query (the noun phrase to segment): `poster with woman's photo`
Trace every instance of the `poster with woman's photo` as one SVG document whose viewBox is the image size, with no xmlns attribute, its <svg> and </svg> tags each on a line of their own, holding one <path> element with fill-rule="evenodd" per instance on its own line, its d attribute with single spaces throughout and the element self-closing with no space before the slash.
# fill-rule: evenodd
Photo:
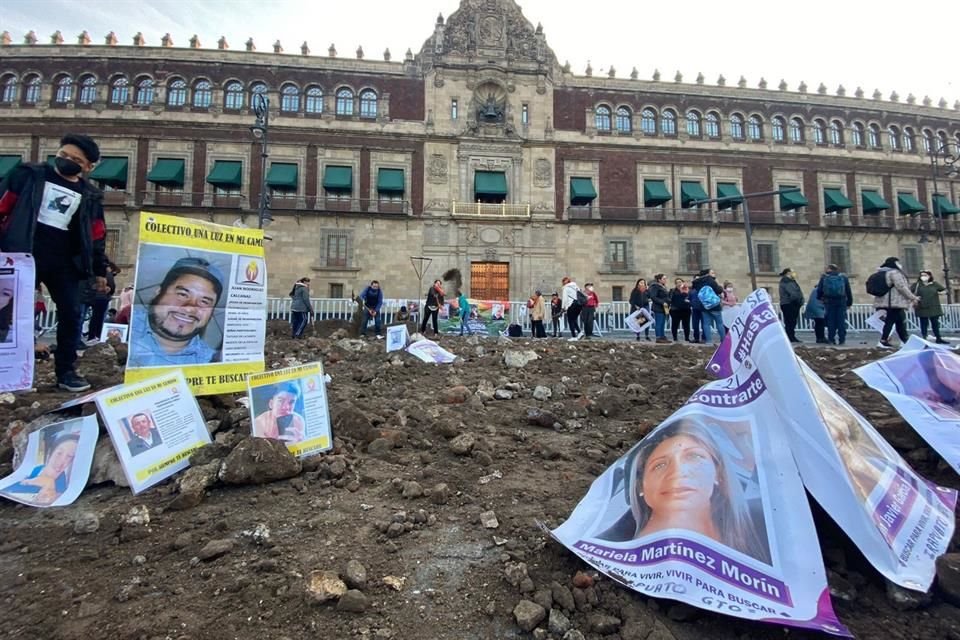
<svg viewBox="0 0 960 640">
<path fill-rule="evenodd" d="M 262 230 L 230 227 L 172 216 L 141 212 L 140 240 L 130 324 L 128 356 L 125 381 L 134 382 L 175 370 L 182 370 L 191 388 L 198 395 L 239 391 L 245 388 L 246 374 L 263 371 L 266 306 L 266 274 Z"/>
<path fill-rule="evenodd" d="M 164 375 L 137 383 L 120 386 L 97 394 L 95 400 L 131 488 L 136 494 L 189 466 L 189 457 L 195 450 L 211 441 L 200 409 L 182 373 L 175 371 Z"/>
<path fill-rule="evenodd" d="M 29 254 L 9 253 L 0 253 L 0 391 L 14 391 L 32 388 L 33 383 L 34 363 L 34 301 L 35 269 L 33 257 Z"/>
<path fill-rule="evenodd" d="M 128 340 L 129 325 L 113 323 L 104 323 L 101 332 L 100 341 L 104 343 L 108 342 L 114 338 L 118 340 L 122 343 L 126 343 Z"/>
<path fill-rule="evenodd" d="M 801 481 L 789 449 L 782 446 L 784 436 L 775 417 L 777 410 L 761 375 L 746 366 L 729 378 L 702 386 L 685 405 L 647 435 L 598 477 L 565 523 L 552 532 L 553 536 L 591 565 L 642 594 L 678 600 L 697 607 L 742 618 L 814 629 L 837 635 L 850 635 L 832 612 L 824 568 L 817 547 L 816 532 Z"/>
<path fill-rule="evenodd" d="M 30 506 L 41 507 L 65 506 L 73 503 L 87 484 L 99 431 L 96 415 L 91 415 L 49 425 L 29 434 L 23 461 L 13 473 L 0 481 L 0 495 L 11 500 Z"/>
<path fill-rule="evenodd" d="M 708 366 L 708 370 L 718 375 L 750 363 L 764 376 L 777 403 L 774 417 L 783 426 L 806 489 L 847 534 L 873 566 L 889 580 L 905 588 L 927 591 L 936 573 L 935 560 L 944 553 L 953 534 L 956 491 L 928 483 L 906 463 L 867 420 L 862 417 L 795 355 L 766 292 L 760 289 L 744 299 L 742 311 Z"/>
<path fill-rule="evenodd" d="M 318 362 L 310 364 L 250 375 L 248 379 L 248 394 L 253 436 L 284 441 L 289 451 L 299 457 L 307 457 L 332 449 L 332 436 L 325 382 L 322 364 Z"/>
<path fill-rule="evenodd" d="M 883 395 L 907 421 L 956 472 L 960 474 L 960 356 L 950 350 L 918 340 L 892 355 L 856 369 L 855 373 L 868 385 Z"/>
</svg>

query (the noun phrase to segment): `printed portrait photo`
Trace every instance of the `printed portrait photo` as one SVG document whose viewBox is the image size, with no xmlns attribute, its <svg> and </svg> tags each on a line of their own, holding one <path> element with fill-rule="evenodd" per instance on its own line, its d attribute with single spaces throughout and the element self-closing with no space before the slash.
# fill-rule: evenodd
<svg viewBox="0 0 960 640">
<path fill-rule="evenodd" d="M 928 413 L 936 419 L 944 421 L 960 420 L 960 356 L 948 351 L 933 349 L 927 349 L 907 353 L 886 359 L 878 363 L 881 369 L 901 393 L 918 400 Z"/>
<path fill-rule="evenodd" d="M 618 461 L 608 508 L 594 537 L 615 542 L 638 540 L 672 529 L 692 531 L 767 564 L 771 557 L 750 421 L 729 422 L 717 420 L 702 414 L 688 414 L 683 417 L 670 420 L 649 434 Z"/>
<path fill-rule="evenodd" d="M 232 267 L 232 256 L 221 253 L 143 244 L 140 250 L 133 309 L 130 326 L 128 367 L 157 367 L 201 365 L 221 361 L 225 312 L 228 284 L 226 277 Z"/>
<path fill-rule="evenodd" d="M 129 452 L 132 458 L 162 444 L 161 436 L 152 416 L 149 410 L 133 414 L 123 419 L 123 426 Z"/>
<path fill-rule="evenodd" d="M 305 436 L 305 428 L 303 392 L 298 381 L 286 381 L 276 384 L 253 388 L 251 392 L 252 398 L 252 412 L 254 416 L 252 427 L 252 436 L 279 440 L 289 443 L 303 442 Z"/>
<path fill-rule="evenodd" d="M 12 494 L 25 501 L 40 505 L 50 505 L 60 498 L 69 486 L 81 433 L 70 428 L 70 422 L 65 425 L 61 423 L 41 429 L 40 445 L 34 460 L 24 460 L 23 465 L 32 465 L 32 469 L 27 477 L 5 488 L 4 493 Z"/>
<path fill-rule="evenodd" d="M 6 346 L 13 347 L 16 343 L 16 322 L 15 305 L 18 301 L 14 300 L 17 286 L 17 277 L 15 273 L 0 273 L 0 349 Z M 3 271 L 13 271 L 4 269 Z"/>
</svg>

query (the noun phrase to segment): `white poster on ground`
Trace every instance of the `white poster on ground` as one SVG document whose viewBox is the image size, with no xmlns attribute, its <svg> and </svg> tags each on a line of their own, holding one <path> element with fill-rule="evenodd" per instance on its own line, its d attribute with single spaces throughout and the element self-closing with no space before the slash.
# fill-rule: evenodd
<svg viewBox="0 0 960 640">
<path fill-rule="evenodd" d="M 11 500 L 30 506 L 41 507 L 65 506 L 73 503 L 87 484 L 99 431 L 96 415 L 91 415 L 49 425 L 29 434 L 23 461 L 13 473 L 0 481 L 0 495 Z"/>
<path fill-rule="evenodd" d="M 386 352 L 389 353 L 395 351 L 401 350 L 405 347 L 408 337 L 408 332 L 406 324 L 388 326 L 386 332 Z"/>
<path fill-rule="evenodd" d="M 189 466 L 188 458 L 194 450 L 211 442 L 202 414 L 182 372 L 176 371 L 162 376 L 123 386 L 98 394 L 95 399 L 131 488 L 136 494 Z"/>
<path fill-rule="evenodd" d="M 598 477 L 565 523 L 552 532 L 553 536 L 587 563 L 642 594 L 677 600 L 703 609 L 747 619 L 819 630 L 835 635 L 850 636 L 833 611 L 809 505 L 790 450 L 781 444 L 785 440 L 775 403 L 761 374 L 748 364 L 729 378 L 702 386 L 685 404 Z"/>
<path fill-rule="evenodd" d="M 442 348 L 435 342 L 426 339 L 422 339 L 407 346 L 406 351 L 424 362 L 442 364 L 452 363 L 456 359 L 456 355 Z"/>
<path fill-rule="evenodd" d="M 944 553 L 954 531 L 953 511 L 957 495 L 953 490 L 932 485 L 917 474 L 861 415 L 844 401 L 794 354 L 766 292 L 759 289 L 744 300 L 744 308 L 707 367 L 718 376 L 746 362 L 754 363 L 767 382 L 773 395 L 804 484 L 827 513 L 841 526 L 875 568 L 890 581 L 907 588 L 924 591 L 929 588 L 935 574 L 935 559 Z"/>
<path fill-rule="evenodd" d="M 31 255 L 19 253 L 0 253 L 0 391 L 17 391 L 33 387 L 34 363 L 34 303 L 35 269 L 34 260 Z"/>
<path fill-rule="evenodd" d="M 322 365 L 320 362 L 256 374 L 248 376 L 248 394 L 253 436 L 274 439 L 285 442 L 289 451 L 299 457 L 306 457 L 333 449 L 330 418 Z"/>
<path fill-rule="evenodd" d="M 653 317 L 650 311 L 645 308 L 639 308 L 625 318 L 625 324 L 630 331 L 634 333 L 640 333 L 649 328 L 653 322 Z"/>
</svg>

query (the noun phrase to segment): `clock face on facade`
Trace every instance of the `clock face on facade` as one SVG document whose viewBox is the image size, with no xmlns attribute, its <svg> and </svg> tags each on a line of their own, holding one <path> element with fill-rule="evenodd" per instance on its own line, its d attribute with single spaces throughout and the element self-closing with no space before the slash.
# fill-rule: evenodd
<svg viewBox="0 0 960 640">
<path fill-rule="evenodd" d="M 495 16 L 486 16 L 481 20 L 479 28 L 479 34 L 481 42 L 485 44 L 497 44 L 501 41 L 502 35 L 502 26 L 499 18 Z"/>
</svg>

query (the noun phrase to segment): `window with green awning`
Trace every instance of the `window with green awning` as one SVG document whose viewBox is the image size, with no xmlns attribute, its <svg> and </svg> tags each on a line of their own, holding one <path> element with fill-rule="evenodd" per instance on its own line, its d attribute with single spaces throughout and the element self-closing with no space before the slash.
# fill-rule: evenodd
<svg viewBox="0 0 960 640">
<path fill-rule="evenodd" d="M 585 177 L 572 177 L 570 184 L 570 201 L 572 206 L 585 206 L 590 204 L 597 197 L 597 193 L 592 183 L 592 179 Z"/>
<path fill-rule="evenodd" d="M 217 160 L 207 177 L 206 182 L 217 187 L 228 190 L 235 189 L 239 189 L 242 185 L 242 162 L 238 161 L 229 161 Z"/>
<path fill-rule="evenodd" d="M 960 207 L 958 207 L 953 203 L 943 194 L 934 194 L 933 199 L 934 206 L 933 207 L 934 215 L 939 215 L 942 213 L 944 216 L 960 214 Z"/>
<path fill-rule="evenodd" d="M 644 207 L 653 207 L 660 206 L 672 200 L 672 195 L 668 189 L 664 180 L 644 180 Z"/>
<path fill-rule="evenodd" d="M 909 215 L 919 213 L 926 211 L 925 207 L 916 199 L 912 193 L 906 192 L 898 192 L 897 200 L 898 202 L 898 210 L 900 215 Z"/>
<path fill-rule="evenodd" d="M 852 208 L 853 204 L 843 193 L 840 189 L 830 188 L 824 189 L 824 196 L 825 212 L 832 213 L 838 212 Z"/>
<path fill-rule="evenodd" d="M 735 198 L 733 199 L 718 203 L 718 209 L 723 210 L 737 206 L 743 202 L 742 194 L 735 183 L 717 183 L 717 198 Z"/>
<path fill-rule="evenodd" d="M 684 209 L 690 207 L 693 201 L 710 199 L 708 195 L 704 190 L 700 182 L 696 181 L 681 181 L 681 205 Z"/>
<path fill-rule="evenodd" d="M 128 162 L 128 158 L 114 157 L 101 158 L 101 159 L 89 176 L 90 179 L 95 180 L 106 186 L 116 189 L 125 189 L 127 184 Z"/>
<path fill-rule="evenodd" d="M 507 187 L 506 176 L 504 172 L 481 171 L 475 171 L 475 194 L 478 196 L 506 196 L 508 192 Z"/>
<path fill-rule="evenodd" d="M 288 192 L 296 192 L 298 187 L 298 165 L 294 163 L 281 163 L 273 162 L 270 167 L 266 179 L 267 185 L 274 190 Z"/>
<path fill-rule="evenodd" d="M 388 168 L 378 168 L 377 187 L 377 191 L 381 193 L 397 194 L 401 194 L 405 192 L 405 185 L 404 172 L 402 169 Z"/>
<path fill-rule="evenodd" d="M 331 166 L 329 165 L 325 167 L 323 182 L 324 189 L 334 192 L 352 192 L 352 167 L 348 166 Z"/>
<path fill-rule="evenodd" d="M 785 212 L 794 211 L 797 209 L 808 206 L 809 203 L 805 196 L 799 191 L 783 192 L 784 189 L 797 188 L 792 185 L 780 185 L 778 189 L 780 190 L 779 195 L 779 202 L 780 210 Z"/>
<path fill-rule="evenodd" d="M 864 214 L 870 214 L 877 215 L 886 210 L 891 208 L 891 204 L 882 197 L 877 190 L 868 190 L 864 189 L 861 192 L 863 210 Z"/>
<path fill-rule="evenodd" d="M 182 187 L 184 184 L 185 164 L 185 160 L 179 159 L 159 158 L 146 177 L 148 181 L 157 185 L 167 187 Z"/>
<path fill-rule="evenodd" d="M 21 164 L 22 160 L 21 156 L 17 155 L 16 156 L 10 155 L 0 156 L 0 180 L 6 178 L 15 168 Z"/>
</svg>

